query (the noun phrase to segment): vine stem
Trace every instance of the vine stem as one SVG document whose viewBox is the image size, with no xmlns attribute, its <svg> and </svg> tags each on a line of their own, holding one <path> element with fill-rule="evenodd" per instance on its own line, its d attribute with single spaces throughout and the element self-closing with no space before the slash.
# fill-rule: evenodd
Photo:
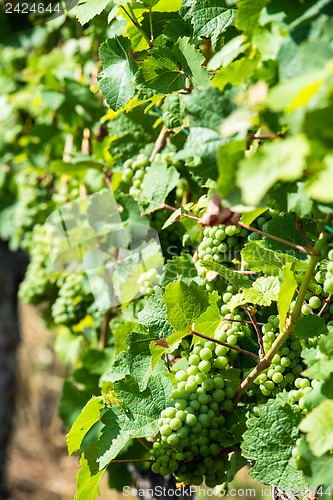
<svg viewBox="0 0 333 500">
<path fill-rule="evenodd" d="M 324 303 L 324 304 L 320 310 L 318 314 L 318 317 L 321 317 L 325 310 L 329 304 L 332 297 L 331 293 L 326 299 L 323 299 Z"/>
<path fill-rule="evenodd" d="M 149 159 L 151 163 L 155 158 L 158 153 L 163 150 L 166 145 L 167 141 L 168 138 L 170 134 L 170 131 L 164 124 L 161 129 L 160 133 L 155 143 L 153 151 Z"/>
<path fill-rule="evenodd" d="M 100 338 L 100 349 L 103 350 L 107 347 L 108 342 L 109 324 L 110 320 L 112 316 L 112 311 L 110 308 L 105 314 L 103 318 L 102 323 Z"/>
<path fill-rule="evenodd" d="M 307 254 L 311 255 L 311 251 L 300 245 L 298 245 L 278 237 L 273 235 L 271 235 L 253 227 L 245 224 L 239 221 L 238 225 L 252 232 L 255 232 L 262 235 L 263 236 L 276 241 L 280 243 L 284 244 L 300 251 Z"/>
<path fill-rule="evenodd" d="M 234 322 L 238 323 L 249 324 L 253 325 L 253 321 L 245 320 L 238 320 L 232 319 L 225 317 L 224 317 L 220 319 L 227 322 Z M 263 325 L 266 323 L 262 323 L 256 322 L 257 325 Z"/>
<path fill-rule="evenodd" d="M 196 331 L 191 329 L 190 333 L 197 336 L 209 341 L 211 341 L 215 343 L 223 346 L 238 352 L 248 356 L 255 360 L 255 361 L 260 363 L 260 361 L 259 357 L 255 354 L 251 352 L 229 344 L 224 342 L 205 335 Z"/>
<path fill-rule="evenodd" d="M 246 310 L 246 311 L 251 321 L 250 321 L 253 326 L 255 331 L 257 335 L 257 339 L 259 347 L 259 351 L 261 356 L 265 354 L 262 337 L 255 315 L 251 310 L 247 309 Z"/>
<path fill-rule="evenodd" d="M 130 4 L 128 4 L 128 7 L 130 11 L 129 13 L 124 6 L 120 6 L 123 11 L 133 24 L 140 32 L 146 41 L 150 48 L 154 47 L 153 46 L 152 42 L 149 39 L 138 22 L 132 9 L 130 6 Z"/>
<path fill-rule="evenodd" d="M 293 311 L 287 318 L 283 329 L 280 333 L 267 353 L 262 357 L 257 365 L 243 381 L 240 386 L 235 398 L 234 403 L 237 404 L 243 395 L 258 376 L 261 373 L 270 366 L 273 358 L 290 334 L 291 334 L 296 322 L 300 317 L 302 305 L 311 279 L 316 266 L 320 258 L 320 251 L 314 246 L 314 251 L 311 256 L 308 266 L 299 291 Z M 322 233 L 318 239 L 322 239 L 324 235 Z"/>
</svg>

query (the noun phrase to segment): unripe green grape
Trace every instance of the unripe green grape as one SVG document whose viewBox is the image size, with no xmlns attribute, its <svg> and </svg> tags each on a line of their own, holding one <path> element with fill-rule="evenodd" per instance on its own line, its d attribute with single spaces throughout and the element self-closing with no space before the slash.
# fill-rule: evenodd
<svg viewBox="0 0 333 500">
<path fill-rule="evenodd" d="M 175 377 L 178 382 L 185 381 L 186 381 L 188 377 L 187 373 L 183 370 L 178 370 L 175 375 Z"/>
<path fill-rule="evenodd" d="M 193 376 L 197 374 L 198 372 L 199 374 L 199 370 L 198 366 L 192 365 L 193 366 L 189 366 L 186 371 L 189 376 Z"/>
<path fill-rule="evenodd" d="M 191 401 L 190 406 L 196 411 L 198 411 L 199 410 L 201 405 L 200 404 L 198 400 L 193 400 L 195 401 Z"/>
<path fill-rule="evenodd" d="M 188 414 L 185 419 L 186 424 L 190 427 L 192 427 L 196 425 L 197 421 L 197 417 L 193 414 Z"/>
<path fill-rule="evenodd" d="M 230 413 L 234 410 L 234 405 L 232 401 L 228 399 L 224 399 L 221 405 L 224 411 Z"/>
<path fill-rule="evenodd" d="M 202 383 L 202 387 L 207 391 L 212 391 L 214 388 L 214 380 L 211 378 L 206 378 Z"/>
<path fill-rule="evenodd" d="M 185 411 L 181 410 L 178 410 L 176 413 L 175 419 L 176 418 L 181 420 L 181 421 L 185 420 L 186 415 Z"/>
<path fill-rule="evenodd" d="M 212 356 L 212 352 L 210 348 L 205 347 L 203 348 L 202 348 L 199 355 L 201 359 L 201 360 L 208 361 L 209 361 Z"/>
<path fill-rule="evenodd" d="M 195 354 L 191 354 L 188 359 L 189 365 L 197 366 L 201 360 L 199 355 Z"/>
<path fill-rule="evenodd" d="M 325 279 L 324 284 L 323 286 L 326 292 L 330 294 L 333 294 L 333 275 L 331 278 L 327 279 Z"/>
<path fill-rule="evenodd" d="M 167 443 L 172 446 L 174 447 L 177 446 L 180 440 L 179 436 L 177 434 L 173 433 L 167 437 Z"/>
<path fill-rule="evenodd" d="M 263 395 L 268 397 L 269 396 L 271 395 L 271 391 L 267 389 L 264 386 L 260 387 L 260 388 Z"/>
<path fill-rule="evenodd" d="M 223 378 L 219 376 L 215 376 L 213 380 L 215 390 L 216 389 L 223 389 L 224 387 L 224 382 Z"/>
<path fill-rule="evenodd" d="M 225 397 L 228 399 L 233 399 L 236 395 L 236 389 L 234 387 L 230 386 L 225 388 Z"/>
<path fill-rule="evenodd" d="M 217 345 L 215 349 L 215 355 L 218 356 L 226 356 L 229 350 L 227 347 L 221 345 Z"/>
<path fill-rule="evenodd" d="M 313 309 L 318 309 L 320 308 L 322 303 L 320 298 L 316 296 L 311 296 L 311 298 L 309 300 L 309 306 Z"/>
<path fill-rule="evenodd" d="M 283 381 L 284 377 L 283 377 L 282 373 L 276 372 L 278 373 L 274 373 L 273 377 L 272 375 L 272 380 L 275 384 L 279 384 Z"/>
<path fill-rule="evenodd" d="M 284 367 L 289 367 L 291 363 L 290 359 L 284 356 L 284 357 L 281 358 L 280 364 Z"/>
<path fill-rule="evenodd" d="M 218 356 L 214 362 L 214 367 L 221 370 L 225 368 L 228 364 L 228 360 L 227 358 L 223 356 Z"/>
<path fill-rule="evenodd" d="M 166 424 L 160 427 L 160 431 L 161 435 L 166 436 L 166 437 L 170 435 L 172 432 L 172 430 L 170 426 Z"/>
<path fill-rule="evenodd" d="M 203 360 L 199 362 L 199 369 L 200 371 L 205 373 L 209 373 L 211 369 L 211 363 L 209 361 Z"/>
<path fill-rule="evenodd" d="M 198 397 L 198 401 L 201 405 L 206 404 L 210 403 L 209 402 L 209 399 L 207 394 L 200 394 Z"/>
</svg>

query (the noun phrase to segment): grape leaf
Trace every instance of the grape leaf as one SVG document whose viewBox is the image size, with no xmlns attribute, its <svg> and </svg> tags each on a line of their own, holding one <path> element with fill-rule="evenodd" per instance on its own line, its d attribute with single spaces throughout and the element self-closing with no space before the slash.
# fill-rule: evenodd
<svg viewBox="0 0 333 500">
<path fill-rule="evenodd" d="M 294 213 L 300 217 L 303 218 L 310 214 L 312 210 L 313 202 L 310 198 L 309 194 L 306 190 L 306 184 L 300 181 L 297 185 L 297 190 L 294 192 L 289 192 L 287 195 L 288 211 Z"/>
<path fill-rule="evenodd" d="M 106 7 L 110 2 L 110 0 L 101 0 L 97 3 L 96 0 L 80 0 L 78 4 L 74 7 L 73 11 L 76 15 L 76 16 L 80 23 L 82 25 L 86 23 L 96 16 L 100 14 Z"/>
<path fill-rule="evenodd" d="M 140 311 L 138 315 L 138 319 L 140 323 L 147 327 L 151 335 L 157 339 L 162 338 L 167 338 L 172 332 L 172 328 L 170 324 L 167 319 L 167 308 L 165 303 L 162 297 L 164 291 L 160 288 L 156 288 L 154 294 L 148 300 L 147 304 L 142 311 Z"/>
<path fill-rule="evenodd" d="M 190 79 L 193 87 L 203 86 L 207 85 L 210 79 L 210 75 L 202 65 L 205 61 L 205 59 L 201 53 L 190 42 L 190 37 L 181 37 L 173 47 L 173 52 L 177 60 L 181 65 L 182 69 Z"/>
<path fill-rule="evenodd" d="M 306 438 L 310 446 L 311 451 L 316 457 L 320 457 L 333 448 L 333 400 L 327 400 L 322 402 L 304 418 L 300 424 L 300 430 L 306 434 Z"/>
<path fill-rule="evenodd" d="M 208 177 L 215 180 L 217 176 L 216 160 L 217 150 L 222 141 L 220 134 L 208 128 L 202 127 L 193 127 L 183 150 L 177 155 L 181 158 L 185 159 L 195 175 L 196 175 L 206 178 Z M 191 159 L 195 159 L 195 161 L 191 161 Z"/>
<path fill-rule="evenodd" d="M 331 453 L 327 453 L 320 457 L 316 457 L 313 455 L 305 438 L 303 438 L 298 446 L 299 453 L 302 461 L 302 468 L 308 485 L 311 485 L 311 490 L 315 491 L 317 487 L 321 486 L 321 490 L 320 497 L 324 500 L 330 500 L 331 496 L 330 487 L 332 483 L 333 469 L 333 461 Z"/>
<path fill-rule="evenodd" d="M 274 276 L 269 276 L 267 277 L 260 277 L 253 283 L 251 288 L 248 288 L 244 290 L 239 294 L 234 295 L 228 303 L 230 310 L 233 310 L 241 305 L 245 304 L 250 303 L 263 306 L 267 306 L 271 305 L 272 301 L 276 301 L 277 299 L 280 286 L 278 278 Z"/>
<path fill-rule="evenodd" d="M 269 0 L 257 0 L 255 3 L 251 0 L 242 0 L 239 4 L 237 11 L 236 18 L 236 25 L 238 29 L 244 31 L 245 33 L 252 34 L 253 30 L 257 27 L 259 23 L 259 19 L 261 11 L 265 5 L 269 3 Z"/>
<path fill-rule="evenodd" d="M 240 85 L 249 80 L 251 76 L 256 68 L 258 64 L 258 60 L 254 58 L 255 59 L 248 59 L 247 56 L 232 62 L 226 67 L 218 70 L 212 81 L 213 85 L 220 90 L 223 91 L 227 84 Z"/>
<path fill-rule="evenodd" d="M 99 75 L 99 81 L 98 86 L 110 108 L 115 111 L 121 109 L 129 100 L 134 94 L 135 90 L 133 82 L 134 76 L 137 70 L 136 65 L 130 57 L 130 41 L 124 37 L 117 37 L 112 39 L 108 39 L 100 45 L 99 55 L 102 63 L 103 70 Z"/>
<path fill-rule="evenodd" d="M 326 333 L 326 335 L 321 337 L 319 341 L 319 348 L 321 352 L 328 356 L 332 356 L 333 354 L 333 332 L 331 331 L 330 330 L 327 334 L 327 328 L 325 322 L 323 318 L 318 318 L 322 321 L 321 322 L 317 324 L 317 331 L 316 335 L 320 335 L 320 333 Z"/>
<path fill-rule="evenodd" d="M 186 334 L 190 332 L 193 324 L 198 317 L 206 310 L 209 304 L 207 292 L 202 289 L 198 284 L 192 281 L 188 284 L 182 281 L 178 281 L 167 285 L 163 298 L 167 308 L 167 317 L 174 330 L 180 335 L 179 340 L 182 334 Z"/>
<path fill-rule="evenodd" d="M 165 200 L 167 196 L 177 185 L 179 178 L 179 174 L 174 166 L 168 166 L 164 163 L 156 163 L 146 169 L 142 184 L 142 188 L 139 201 L 144 206 L 145 213 L 149 213 L 159 209 L 164 206 Z"/>
<path fill-rule="evenodd" d="M 265 404 L 259 407 L 259 418 L 250 418 L 247 422 L 248 429 L 244 435 L 244 441 L 241 447 L 244 456 L 249 459 L 256 461 L 255 466 L 250 470 L 249 474 L 256 480 L 279 487 L 284 490 L 300 492 L 303 488 L 304 484 L 304 479 L 302 474 L 297 468 L 294 460 L 292 456 L 292 450 L 295 445 L 298 435 L 298 425 L 301 418 L 297 409 L 280 399 L 270 400 Z"/>
<path fill-rule="evenodd" d="M 312 391 L 304 397 L 305 405 L 309 413 L 311 411 L 315 408 L 320 405 L 323 401 L 328 400 L 333 400 L 333 374 L 331 373 L 325 381 L 318 382 Z"/>
<path fill-rule="evenodd" d="M 235 105 L 233 99 L 236 93 L 235 90 L 227 91 L 223 94 L 215 88 L 211 86 L 208 86 L 188 95 L 183 96 L 187 113 L 190 115 L 191 134 L 194 128 L 203 126 L 214 131 L 219 132 L 220 127 L 226 117 L 235 109 Z M 210 104 L 213 100 L 214 104 L 213 110 Z"/>
<path fill-rule="evenodd" d="M 278 302 L 277 304 L 279 316 L 279 326 L 281 332 L 284 327 L 286 317 L 290 307 L 290 304 L 294 295 L 297 285 L 294 274 L 293 269 L 293 263 L 289 262 L 284 266 L 282 268 L 282 281 L 280 289 L 278 296 Z"/>
<path fill-rule="evenodd" d="M 152 337 L 149 333 L 147 334 L 132 332 L 127 338 L 128 347 L 127 356 L 129 371 L 131 375 L 138 385 L 139 390 L 142 391 L 147 387 L 148 382 L 153 370 L 152 363 L 152 356 L 150 352 L 149 347 Z"/>
<path fill-rule="evenodd" d="M 69 432 L 67 436 L 67 442 L 69 455 L 76 451 L 80 448 L 82 441 L 84 437 L 92 426 L 99 420 L 101 411 L 105 407 L 102 397 L 93 397 L 85 406 L 76 420 Z"/>
<path fill-rule="evenodd" d="M 312 337 L 316 337 L 322 333 L 324 333 L 326 329 L 325 320 L 321 317 L 316 316 L 318 315 L 310 315 L 303 317 L 299 318 L 296 323 L 294 328 L 293 333 L 300 338 L 307 339 Z"/>
<path fill-rule="evenodd" d="M 219 172 L 219 176 L 217 180 L 217 190 L 223 199 L 227 199 L 229 203 L 233 205 L 238 204 L 241 199 L 239 188 L 236 185 L 236 175 L 238 164 L 244 157 L 246 145 L 244 140 L 240 141 L 234 140 L 230 142 L 219 146 L 217 156 L 217 163 Z"/>
<path fill-rule="evenodd" d="M 171 94 L 166 97 L 163 103 L 163 120 L 166 127 L 170 129 L 182 126 L 185 119 L 185 104 L 183 99 L 181 95 L 177 94 Z"/>
<path fill-rule="evenodd" d="M 311 379 L 322 380 L 326 380 L 333 372 L 333 359 L 319 359 L 310 365 L 303 373 L 304 376 Z"/>
<path fill-rule="evenodd" d="M 189 13 L 194 30 L 194 35 L 199 37 L 201 36 L 212 37 L 214 45 L 219 35 L 225 31 L 228 26 L 232 23 L 234 19 L 235 9 L 228 8 L 224 3 L 219 0 L 194 0 Z"/>
<path fill-rule="evenodd" d="M 141 63 L 139 71 L 137 75 L 137 82 L 139 85 L 139 97 L 143 99 L 149 98 L 156 93 L 163 95 L 170 94 L 175 91 L 180 90 L 185 87 L 185 78 L 180 69 L 175 58 L 172 50 L 168 48 L 158 47 L 150 51 L 150 57 L 146 59 Z"/>
<path fill-rule="evenodd" d="M 266 224 L 265 229 L 269 234 L 275 236 L 292 243 L 307 247 L 308 246 L 308 242 L 299 229 L 297 225 L 297 220 L 295 214 L 290 214 L 277 215 Z M 278 242 L 266 237 L 262 243 L 264 247 L 278 252 L 289 253 L 300 260 L 306 260 L 309 258 L 307 254 L 282 243 L 283 242 Z M 314 224 L 308 221 L 302 221 L 302 229 L 305 234 L 315 240 L 317 237 L 316 229 Z"/>
<path fill-rule="evenodd" d="M 257 153 L 241 161 L 239 169 L 237 173 L 237 183 L 242 191 L 244 202 L 250 205 L 255 205 L 259 203 L 267 192 L 278 180 L 291 181 L 299 179 L 303 173 L 305 166 L 305 160 L 309 151 L 308 140 L 300 134 L 293 137 L 272 143 L 266 144 L 264 148 L 260 148 Z"/>
<path fill-rule="evenodd" d="M 243 213 L 240 220 L 242 222 L 247 225 L 251 225 L 252 222 L 267 210 L 267 207 L 263 207 L 265 208 L 259 208 L 246 212 Z"/>
<path fill-rule="evenodd" d="M 276 252 L 262 247 L 260 243 L 255 241 L 252 241 L 246 244 L 241 252 L 242 260 L 246 262 L 248 269 L 257 272 L 263 272 L 268 275 L 278 276 L 281 269 L 288 263 L 295 263 L 295 267 L 299 269 L 303 268 L 303 264 L 299 263 L 295 258 L 290 255 Z"/>
<path fill-rule="evenodd" d="M 221 322 L 221 316 L 220 311 L 216 303 L 209 306 L 206 310 L 196 321 L 194 326 L 194 330 L 200 333 L 202 333 L 211 337 L 214 337 L 215 332 Z"/>
<path fill-rule="evenodd" d="M 110 368 L 103 374 L 100 381 L 102 382 L 116 382 L 123 379 L 130 374 L 130 369 L 128 359 L 128 355 L 127 351 L 121 351 L 117 356 Z"/>
<path fill-rule="evenodd" d="M 332 190 L 330 188 L 333 182 L 333 155 L 327 155 L 323 161 L 324 168 L 312 181 L 308 183 L 307 192 L 311 197 L 317 200 L 324 202 L 332 202 L 333 200 Z"/>
<path fill-rule="evenodd" d="M 223 46 L 221 50 L 214 54 L 207 64 L 207 69 L 210 71 L 215 71 L 221 67 L 225 67 L 240 55 L 247 48 L 249 44 L 245 42 L 245 35 L 240 35 L 233 38 L 227 43 Z"/>
<path fill-rule="evenodd" d="M 97 441 L 92 441 L 84 451 L 80 459 L 80 463 L 81 467 L 77 475 L 77 491 L 74 500 L 95 500 L 96 496 L 100 494 L 99 487 L 99 482 L 106 469 L 99 470 L 97 461 L 98 455 L 98 445 Z"/>
<path fill-rule="evenodd" d="M 237 289 L 246 288 L 250 288 L 252 285 L 252 283 L 248 276 L 242 274 L 234 271 L 212 259 L 207 261 L 200 261 L 200 265 L 204 267 L 209 270 L 217 272 L 222 278 L 228 282 Z"/>
<path fill-rule="evenodd" d="M 167 349 L 174 346 L 185 336 L 189 334 L 195 321 L 207 308 L 209 304 L 208 295 L 196 282 L 190 281 L 188 284 L 183 281 L 168 283 L 163 298 L 166 304 L 167 310 L 167 317 L 169 322 L 173 328 L 173 333 L 168 337 L 159 342 L 151 343 L 150 348 L 152 355 L 152 365 L 155 366 Z"/>
<path fill-rule="evenodd" d="M 159 374 L 155 377 L 151 377 L 145 390 L 141 392 L 135 381 L 131 378 L 114 384 L 114 389 L 117 397 L 121 402 L 121 406 L 113 406 L 104 413 L 101 420 L 104 426 L 99 442 L 99 455 L 98 459 L 100 469 L 102 469 L 114 458 L 115 458 L 129 440 L 135 438 L 153 436 L 158 430 L 158 421 L 161 412 L 167 405 L 171 398 L 173 388 L 171 383 L 163 374 Z"/>
</svg>

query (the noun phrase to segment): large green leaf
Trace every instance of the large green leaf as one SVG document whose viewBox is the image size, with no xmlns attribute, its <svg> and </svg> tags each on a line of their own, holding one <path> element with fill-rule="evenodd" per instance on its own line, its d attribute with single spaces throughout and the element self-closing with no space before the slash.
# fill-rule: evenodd
<svg viewBox="0 0 333 500">
<path fill-rule="evenodd" d="M 99 482 L 106 469 L 99 470 L 97 459 L 98 457 L 98 444 L 96 440 L 87 447 L 81 457 L 80 462 L 81 467 L 77 475 L 77 491 L 74 500 L 95 500 L 96 496 L 100 494 L 99 487 Z"/>
<path fill-rule="evenodd" d="M 175 56 L 181 65 L 182 69 L 190 79 L 191 83 L 194 88 L 207 85 L 209 81 L 210 76 L 206 69 L 202 66 L 205 61 L 205 59 L 201 53 L 190 42 L 190 37 L 183 37 L 178 40 L 173 49 Z"/>
<path fill-rule="evenodd" d="M 281 286 L 279 291 L 277 304 L 279 316 L 280 324 L 280 332 L 284 327 L 284 326 L 288 311 L 289 311 L 291 302 L 297 287 L 297 283 L 294 275 L 293 268 L 293 263 L 289 262 L 282 267 L 281 278 Z"/>
<path fill-rule="evenodd" d="M 110 0 L 98 0 L 100 1 L 92 0 L 80 0 L 78 4 L 75 7 L 73 11 L 76 15 L 79 21 L 82 25 L 86 23 L 96 16 L 100 14 L 106 7 L 110 2 Z"/>
<path fill-rule="evenodd" d="M 131 378 L 114 384 L 114 390 L 117 397 L 121 402 L 120 406 L 114 405 L 105 412 L 102 418 L 102 422 L 104 426 L 99 442 L 99 456 L 98 461 L 100 469 L 103 469 L 111 460 L 115 458 L 129 440 L 133 438 L 147 437 L 155 435 L 158 430 L 158 421 L 161 412 L 167 405 L 171 399 L 172 385 L 170 381 L 164 376 L 160 374 L 155 377 L 151 377 L 145 390 L 141 392 L 135 381 Z"/>
<path fill-rule="evenodd" d="M 242 451 L 244 456 L 249 459 L 255 460 L 255 466 L 250 470 L 250 474 L 253 478 L 266 484 L 277 486 L 284 490 L 289 491 L 301 492 L 305 485 L 302 473 L 297 469 L 295 461 L 292 455 L 292 450 L 295 445 L 298 435 L 298 426 L 301 417 L 297 409 L 282 400 L 277 399 L 268 401 L 267 403 L 259 407 L 259 418 L 250 418 L 247 422 L 248 429 L 244 435 L 244 441 L 242 445 Z"/>
<path fill-rule="evenodd" d="M 242 258 L 247 264 L 247 269 L 259 272 L 263 272 L 266 274 L 275 276 L 279 275 L 280 271 L 288 262 L 297 264 L 298 262 L 293 256 L 277 252 L 264 248 L 259 242 L 253 241 L 245 245 L 241 253 Z M 298 268 L 305 266 L 299 263 Z"/>
<path fill-rule="evenodd" d="M 168 321 L 172 326 L 175 332 L 178 332 L 180 335 L 190 333 L 193 323 L 208 307 L 208 298 L 207 294 L 198 284 L 192 281 L 188 285 L 182 281 L 177 281 L 167 285 L 163 298 L 166 304 Z"/>
<path fill-rule="evenodd" d="M 226 30 L 226 29 L 234 20 L 235 9 L 232 9 L 226 5 L 224 1 L 216 0 L 194 0 L 189 13 L 194 30 L 194 35 L 199 36 L 212 37 L 215 42 L 217 37 Z"/>
<path fill-rule="evenodd" d="M 232 270 L 225 266 L 211 259 L 206 261 L 201 261 L 201 265 L 205 267 L 206 269 L 217 272 L 224 280 L 228 282 L 237 289 L 247 288 L 251 287 L 252 283 L 248 276 L 242 274 Z"/>
<path fill-rule="evenodd" d="M 304 418 L 300 425 L 300 430 L 306 434 L 306 438 L 310 446 L 312 452 L 317 458 L 323 455 L 327 452 L 333 450 L 333 401 L 331 400 L 324 401 Z"/>
<path fill-rule="evenodd" d="M 148 329 L 151 335 L 153 335 L 156 339 L 161 338 L 167 338 L 172 332 L 172 328 L 170 324 L 167 319 L 167 308 L 165 303 L 162 297 L 164 291 L 160 288 L 156 288 L 153 296 L 148 299 L 148 303 L 143 310 L 139 312 L 138 317 L 141 324 L 145 325 Z"/>
<path fill-rule="evenodd" d="M 84 437 L 92 426 L 99 420 L 101 411 L 105 407 L 102 397 L 93 397 L 86 405 L 79 416 L 76 420 L 72 427 L 67 436 L 67 440 L 69 455 L 80 449 L 81 444 Z"/>
<path fill-rule="evenodd" d="M 323 169 L 312 180 L 307 183 L 306 190 L 309 195 L 313 198 L 322 202 L 328 202 L 328 203 L 333 201 L 333 195 L 331 187 L 333 182 L 333 155 L 327 155 L 323 161 Z"/>
<path fill-rule="evenodd" d="M 99 81 L 98 85 L 106 101 L 112 110 L 116 111 L 125 106 L 129 100 L 134 94 L 135 90 L 133 82 L 135 73 L 137 69 L 135 64 L 130 56 L 130 41 L 123 37 L 118 37 L 113 39 L 107 39 L 100 47 L 99 54 L 102 64 L 103 71 L 99 75 Z"/>
<path fill-rule="evenodd" d="M 237 184 L 241 189 L 245 203 L 251 205 L 255 205 L 259 203 L 267 192 L 278 180 L 289 181 L 293 181 L 298 179 L 302 176 L 305 165 L 305 160 L 309 151 L 308 140 L 304 137 L 300 135 L 272 143 L 266 144 L 255 154 L 241 161 L 237 176 Z"/>
<path fill-rule="evenodd" d="M 216 303 L 209 306 L 206 310 L 196 321 L 194 326 L 194 330 L 209 336 L 214 337 L 215 332 L 221 322 L 221 316 L 220 311 Z"/>
<path fill-rule="evenodd" d="M 157 163 L 147 168 L 143 179 L 140 197 L 140 202 L 146 213 L 152 212 L 161 208 L 164 206 L 167 195 L 176 187 L 179 179 L 179 174 L 175 167 L 166 165 L 165 163 Z"/>
<path fill-rule="evenodd" d="M 308 315 L 298 319 L 295 325 L 293 332 L 296 335 L 300 338 L 306 339 L 316 337 L 325 332 L 326 328 L 325 321 L 322 317 L 318 317 L 317 315 Z"/>
<path fill-rule="evenodd" d="M 151 55 L 141 63 L 137 77 L 137 81 L 139 85 L 139 94 L 145 99 L 156 93 L 163 95 L 168 94 L 183 89 L 185 86 L 185 77 L 179 66 L 172 50 L 168 48 L 157 47 L 150 52 Z"/>
</svg>

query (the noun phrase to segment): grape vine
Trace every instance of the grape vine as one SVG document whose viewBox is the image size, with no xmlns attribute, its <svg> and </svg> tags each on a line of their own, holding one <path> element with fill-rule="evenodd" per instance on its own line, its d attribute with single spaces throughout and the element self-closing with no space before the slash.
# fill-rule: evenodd
<svg viewBox="0 0 333 500">
<path fill-rule="evenodd" d="M 60 403 L 60 413 L 69 431 L 67 438 L 69 453 L 81 451 L 76 500 L 94 500 L 101 476 L 108 471 L 110 486 L 121 490 L 131 478 L 119 479 L 128 462 L 139 463 L 159 476 L 173 475 L 176 486 L 200 485 L 226 492 L 239 469 L 247 464 L 251 477 L 298 499 L 331 499 L 333 426 L 329 416 L 332 412 L 333 259 L 332 128 L 332 4 L 327 0 L 284 2 L 277 1 L 153 0 L 96 2 L 83 0 L 65 17 L 33 28 L 34 37 L 26 38 L 23 32 L 1 43 L 0 77 L 5 91 L 0 131 L 2 155 L 0 178 L 0 235 L 13 249 L 20 248 L 28 253 L 31 261 L 18 295 L 22 301 L 42 305 L 44 318 L 57 332 L 56 349 L 61 360 L 69 366 Z M 62 213 L 62 230 L 66 214 L 77 200 L 82 200 L 77 217 L 70 220 L 65 253 L 56 233 L 47 247 L 47 217 Z M 150 229 L 158 236 L 163 267 L 145 239 Z M 138 250 L 147 256 L 148 267 L 137 257 L 131 270 L 125 256 Z M 114 214 L 102 200 L 114 193 Z M 49 260 L 58 251 L 62 267 Z M 97 193 L 96 213 L 92 213 L 92 196 Z M 124 300 L 109 300 L 110 289 Z M 74 252 L 71 238 L 80 244 L 80 252 Z M 80 254 L 87 246 L 89 259 Z M 92 245 L 91 234 L 99 234 Z"/>
</svg>

